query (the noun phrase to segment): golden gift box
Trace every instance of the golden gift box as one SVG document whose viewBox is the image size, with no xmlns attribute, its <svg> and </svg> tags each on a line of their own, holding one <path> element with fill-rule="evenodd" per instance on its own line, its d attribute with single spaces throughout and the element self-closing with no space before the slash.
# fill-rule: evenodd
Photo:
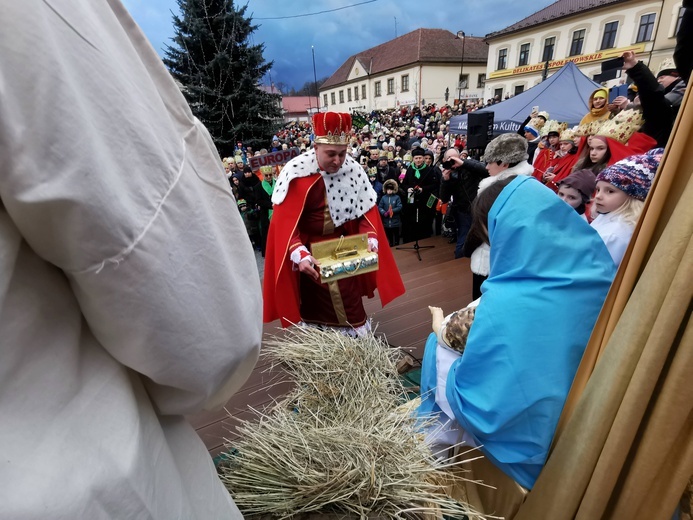
<svg viewBox="0 0 693 520">
<path fill-rule="evenodd" d="M 354 276 L 378 270 L 378 253 L 368 251 L 368 241 L 367 234 L 358 234 L 360 235 L 342 236 L 336 239 L 331 239 L 311 244 L 311 254 L 319 264 L 321 283 L 327 283 Z"/>
</svg>

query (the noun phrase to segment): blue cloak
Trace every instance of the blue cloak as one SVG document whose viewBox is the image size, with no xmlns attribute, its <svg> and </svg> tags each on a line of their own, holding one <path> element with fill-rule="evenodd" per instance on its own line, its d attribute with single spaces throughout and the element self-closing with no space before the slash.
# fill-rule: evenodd
<svg viewBox="0 0 693 520">
<path fill-rule="evenodd" d="M 535 179 L 523 176 L 516 179 L 503 189 L 489 212 L 490 274 L 482 287 L 482 295 L 463 355 L 451 367 L 447 380 L 447 398 L 458 422 L 474 439 L 488 458 L 522 486 L 531 489 L 545 462 L 560 414 L 588 340 L 615 273 L 615 266 L 600 236 L 569 206 Z M 422 378 L 422 394 L 435 382 L 435 344 L 430 337 L 426 350 Z M 421 411 L 437 411 L 429 393 Z"/>
</svg>

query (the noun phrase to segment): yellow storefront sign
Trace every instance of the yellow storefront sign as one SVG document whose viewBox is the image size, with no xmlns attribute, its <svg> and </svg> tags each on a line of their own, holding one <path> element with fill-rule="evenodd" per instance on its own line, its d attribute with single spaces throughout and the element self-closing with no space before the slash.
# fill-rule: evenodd
<svg viewBox="0 0 693 520">
<path fill-rule="evenodd" d="M 554 60 L 549 62 L 549 69 L 553 69 L 562 67 L 570 61 L 578 65 L 619 57 L 626 51 L 631 51 L 637 54 L 645 51 L 645 43 L 635 45 L 621 48 L 610 49 L 599 51 L 595 53 L 576 56 L 560 60 Z M 493 72 L 490 74 L 488 79 L 494 79 L 502 77 L 519 75 L 538 72 L 541 72 L 545 66 L 545 61 L 541 63 L 517 67 L 513 69 L 506 69 Z"/>
</svg>

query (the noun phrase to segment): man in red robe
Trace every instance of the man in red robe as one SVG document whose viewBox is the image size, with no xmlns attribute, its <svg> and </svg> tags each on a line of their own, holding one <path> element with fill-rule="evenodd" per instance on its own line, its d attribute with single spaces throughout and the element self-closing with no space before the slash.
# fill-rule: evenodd
<svg viewBox="0 0 693 520">
<path fill-rule="evenodd" d="M 316 114 L 313 119 L 315 148 L 295 158 L 285 165 L 276 182 L 272 197 L 274 208 L 267 244 L 264 281 L 264 322 L 280 319 L 283 327 L 300 322 L 343 329 L 348 332 L 364 333 L 371 328 L 362 302 L 363 296 L 372 297 L 377 287 L 383 306 L 405 292 L 403 284 L 389 246 L 379 249 L 377 245 L 388 243 L 376 205 L 376 196 L 364 170 L 347 152 L 351 129 L 350 114 L 328 112 Z M 326 283 L 320 283 L 319 266 L 310 252 L 311 244 L 333 238 L 364 233 L 368 235 L 368 250 L 379 253 L 379 267 L 377 271 Z"/>
</svg>

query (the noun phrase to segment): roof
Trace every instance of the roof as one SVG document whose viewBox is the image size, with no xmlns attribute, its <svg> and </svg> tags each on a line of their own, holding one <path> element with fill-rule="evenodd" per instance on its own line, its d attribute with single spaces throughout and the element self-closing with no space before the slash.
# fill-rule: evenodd
<svg viewBox="0 0 693 520">
<path fill-rule="evenodd" d="M 282 99 L 283 108 L 286 113 L 307 113 L 310 108 L 316 108 L 317 99 L 313 96 L 284 96 Z"/>
<path fill-rule="evenodd" d="M 439 62 L 460 63 L 462 59 L 463 41 L 450 31 L 442 29 L 429 29 L 421 28 L 349 57 L 325 83 L 321 86 L 321 90 L 346 82 L 355 60 L 359 60 L 363 68 L 372 74 L 376 74 L 422 62 Z M 467 36 L 464 40 L 464 63 L 487 63 L 488 46 L 482 37 Z"/>
<path fill-rule="evenodd" d="M 629 0 L 559 0 L 554 3 L 541 10 L 536 12 L 520 21 L 501 30 L 487 34 L 485 39 L 492 39 L 504 35 L 524 30 L 560 19 L 572 16 L 592 10 L 595 10 L 615 4 L 622 3 Z"/>
<path fill-rule="evenodd" d="M 531 112 L 533 106 L 539 106 L 540 110 L 549 112 L 549 118 L 562 122 L 567 122 L 569 126 L 577 125 L 589 110 L 587 101 L 594 90 L 601 86 L 584 75 L 572 61 L 568 63 L 541 83 L 511 98 L 472 113 L 477 114 L 488 112 L 494 112 L 494 134 L 517 131 L 520 125 Z M 466 133 L 467 129 L 468 114 L 454 116 L 450 122 L 450 132 L 455 133 Z"/>
</svg>

